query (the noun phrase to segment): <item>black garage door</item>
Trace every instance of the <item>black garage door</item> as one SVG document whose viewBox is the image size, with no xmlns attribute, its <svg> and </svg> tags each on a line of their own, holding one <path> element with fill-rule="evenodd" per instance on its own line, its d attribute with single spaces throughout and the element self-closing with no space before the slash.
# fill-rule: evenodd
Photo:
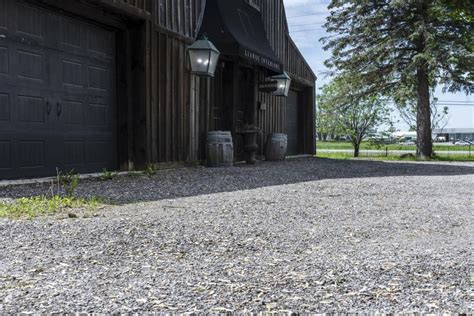
<svg viewBox="0 0 474 316">
<path fill-rule="evenodd" d="M 298 155 L 300 152 L 299 134 L 298 113 L 298 95 L 296 91 L 290 90 L 289 95 L 287 101 L 287 126 L 288 142 L 288 146 L 287 155 L 291 156 L 292 155 Z"/>
<path fill-rule="evenodd" d="M 116 128 L 115 85 L 115 32 L 67 16 L 12 0 L 0 0 L 0 179 L 52 175 L 56 173 L 56 168 L 81 172 L 99 171 L 103 168 L 114 169 L 117 165 L 115 132 Z"/>
</svg>

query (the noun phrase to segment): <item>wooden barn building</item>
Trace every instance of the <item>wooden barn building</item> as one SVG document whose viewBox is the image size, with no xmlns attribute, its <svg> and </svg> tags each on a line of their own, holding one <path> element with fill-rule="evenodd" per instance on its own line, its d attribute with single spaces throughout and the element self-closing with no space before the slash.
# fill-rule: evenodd
<svg viewBox="0 0 474 316">
<path fill-rule="evenodd" d="M 312 154 L 315 150 L 315 76 L 289 35 L 283 0 L 0 0 L 0 179 L 55 175 L 56 168 L 84 173 L 107 170 L 127 170 L 140 169 L 150 163 L 168 164 L 204 161 L 207 131 L 222 130 L 232 131 L 238 160 L 239 141 L 236 131 L 245 124 L 256 124 L 263 132 L 259 138 L 259 154 L 263 154 L 263 146 L 267 134 L 277 132 L 288 134 L 288 154 Z M 191 73 L 188 47 L 205 33 L 221 52 L 214 78 L 199 77 Z M 289 97 L 281 97 L 259 90 L 259 83 L 285 70 L 292 79 Z"/>
</svg>

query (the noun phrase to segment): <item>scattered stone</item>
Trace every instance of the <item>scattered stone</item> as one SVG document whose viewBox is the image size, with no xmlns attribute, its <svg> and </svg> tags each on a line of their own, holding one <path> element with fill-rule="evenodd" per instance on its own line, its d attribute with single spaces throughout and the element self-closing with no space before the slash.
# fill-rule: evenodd
<svg viewBox="0 0 474 316">
<path fill-rule="evenodd" d="M 472 255 L 474 212 L 472 189 L 474 185 L 474 163 L 391 163 L 360 161 L 338 161 L 322 159 L 304 159 L 231 168 L 170 170 L 151 177 L 118 177 L 108 182 L 81 182 L 77 192 L 82 197 L 99 195 L 118 204 L 96 212 L 101 215 L 78 221 L 59 220 L 53 217 L 43 217 L 30 220 L 0 219 L 0 314 L 16 314 L 27 311 L 38 314 L 86 312 L 93 313 L 137 313 L 152 312 L 193 314 L 247 312 L 278 313 L 319 312 L 338 313 L 457 313 L 472 314 Z M 2 188 L 0 196 L 8 198 L 39 194 L 48 189 L 41 186 Z"/>
</svg>

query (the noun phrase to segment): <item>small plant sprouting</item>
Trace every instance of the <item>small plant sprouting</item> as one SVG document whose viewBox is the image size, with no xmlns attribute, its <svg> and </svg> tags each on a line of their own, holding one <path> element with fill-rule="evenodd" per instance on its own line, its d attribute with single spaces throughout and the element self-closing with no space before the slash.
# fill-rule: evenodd
<svg viewBox="0 0 474 316">
<path fill-rule="evenodd" d="M 113 180 L 117 175 L 117 173 L 115 173 L 104 168 L 101 174 L 100 179 L 106 181 Z"/>
<path fill-rule="evenodd" d="M 72 170 L 66 173 L 61 171 L 57 168 L 57 182 L 58 194 L 59 192 L 61 187 L 64 187 L 65 192 L 67 197 L 73 197 L 78 186 L 80 177 L 74 170 Z"/>
<path fill-rule="evenodd" d="M 150 177 L 156 175 L 156 174 L 159 169 L 158 165 L 156 164 L 148 164 L 145 169 L 144 172 L 144 174 Z"/>
</svg>

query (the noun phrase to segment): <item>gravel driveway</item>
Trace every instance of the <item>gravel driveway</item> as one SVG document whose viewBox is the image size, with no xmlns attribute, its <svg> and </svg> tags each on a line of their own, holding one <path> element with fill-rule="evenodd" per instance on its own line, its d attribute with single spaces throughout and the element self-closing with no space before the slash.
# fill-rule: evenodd
<svg viewBox="0 0 474 316">
<path fill-rule="evenodd" d="M 151 178 L 121 177 L 108 182 L 92 181 L 82 183 L 78 192 L 82 196 L 101 195 L 118 203 L 101 211 L 98 217 L 59 219 L 55 217 L 18 221 L 0 219 L 0 314 L 23 312 L 223 312 L 227 311 L 359 312 L 473 312 L 473 263 L 474 163 L 390 163 L 363 161 L 338 161 L 322 159 L 304 159 L 279 163 L 262 163 L 258 165 L 218 169 L 186 169 L 163 171 Z M 33 195 L 47 191 L 47 185 L 0 188 L 0 198 Z"/>
</svg>

